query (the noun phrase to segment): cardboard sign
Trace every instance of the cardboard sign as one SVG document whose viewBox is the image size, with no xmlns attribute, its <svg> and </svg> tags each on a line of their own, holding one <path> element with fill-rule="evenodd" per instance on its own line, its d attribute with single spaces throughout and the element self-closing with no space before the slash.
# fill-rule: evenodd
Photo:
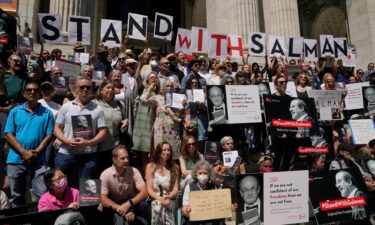
<svg viewBox="0 0 375 225">
<path fill-rule="evenodd" d="M 209 52 L 209 48 L 210 44 L 209 45 L 210 38 L 210 34 L 208 30 L 209 29 L 198 27 L 192 27 L 191 32 L 191 50 L 194 52 Z"/>
<path fill-rule="evenodd" d="M 210 48 L 208 54 L 209 52 L 209 57 L 214 58 L 219 57 L 220 59 L 224 59 L 227 57 L 228 53 L 228 49 L 227 36 L 222 34 L 211 34 L 210 37 Z"/>
<path fill-rule="evenodd" d="M 357 120 L 349 120 L 349 123 L 352 137 L 354 145 L 355 144 L 363 144 L 367 145 L 371 140 L 375 138 L 375 126 L 374 122 L 370 119 L 359 119 Z"/>
<path fill-rule="evenodd" d="M 231 205 L 231 195 L 229 189 L 217 189 L 219 190 L 196 191 L 191 191 L 189 194 L 189 205 L 191 209 L 189 216 L 190 221 L 199 221 L 210 220 L 215 219 L 228 218 L 232 216 Z"/>
</svg>

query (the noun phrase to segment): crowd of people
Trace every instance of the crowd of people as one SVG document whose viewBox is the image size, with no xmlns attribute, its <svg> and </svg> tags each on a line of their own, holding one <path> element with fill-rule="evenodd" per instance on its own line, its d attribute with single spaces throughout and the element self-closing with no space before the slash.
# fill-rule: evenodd
<svg viewBox="0 0 375 225">
<path fill-rule="evenodd" d="M 74 77 L 66 77 L 56 61 L 68 61 L 60 49 L 55 49 L 50 52 L 42 46 L 40 54 L 27 55 L 16 52 L 0 60 L 0 98 L 1 200 L 0 209 L 27 205 L 26 196 L 29 175 L 32 193 L 38 201 L 37 211 L 41 211 L 67 208 L 76 209 L 80 207 L 78 187 L 80 179 L 101 179 L 101 204 L 97 207 L 103 216 L 103 220 L 121 224 L 125 221 L 137 224 L 177 224 L 178 219 L 187 224 L 224 224 L 225 219 L 198 222 L 189 221 L 189 214 L 193 209 L 189 205 L 189 192 L 226 188 L 222 177 L 255 172 L 265 172 L 307 169 L 313 172 L 354 168 L 360 171 L 370 192 L 375 190 L 374 171 L 363 167 L 360 161 L 366 158 L 375 160 L 375 139 L 365 145 L 354 145 L 350 132 L 346 125 L 349 118 L 374 118 L 375 87 L 367 89 L 364 95 L 368 101 L 367 110 L 346 110 L 341 112 L 345 119 L 327 122 L 319 121 L 320 137 L 315 146 L 326 146 L 330 151 L 326 154 L 299 155 L 296 149 L 304 143 L 304 136 L 268 136 L 264 114 L 262 123 L 252 124 L 213 124 L 209 122 L 209 114 L 215 111 L 208 108 L 207 97 L 215 104 L 215 98 L 220 97 L 215 88 L 211 88 L 204 102 L 183 101 L 181 109 L 172 108 L 166 101 L 166 93 L 185 93 L 188 89 L 204 89 L 210 85 L 258 85 L 260 94 L 268 94 L 264 83 L 272 82 L 276 88 L 273 95 L 289 97 L 286 93 L 288 81 L 295 82 L 298 98 L 307 98 L 309 90 L 345 90 L 345 84 L 369 81 L 371 85 L 375 84 L 374 63 L 369 63 L 367 69 L 345 67 L 338 61 L 332 58 L 321 58 L 317 63 L 273 57 L 251 63 L 244 57 L 240 63 L 229 57 L 223 60 L 216 58 L 208 58 L 206 54 L 187 55 L 182 52 L 162 53 L 146 48 L 138 52 L 133 49 L 105 47 L 100 45 L 87 64 L 81 64 L 78 58 L 68 60 L 81 66 L 81 73 Z M 210 162 L 205 160 L 204 150 L 207 141 L 220 143 L 222 151 L 238 151 L 242 160 L 235 169 L 224 166 L 222 157 Z M 300 65 L 301 71 L 291 76 L 286 71 L 287 65 Z M 84 47 L 78 43 L 74 48 L 74 54 L 84 53 Z M 232 210 L 245 210 L 232 199 Z M 302 106 L 296 99 L 290 112 Z"/>
</svg>

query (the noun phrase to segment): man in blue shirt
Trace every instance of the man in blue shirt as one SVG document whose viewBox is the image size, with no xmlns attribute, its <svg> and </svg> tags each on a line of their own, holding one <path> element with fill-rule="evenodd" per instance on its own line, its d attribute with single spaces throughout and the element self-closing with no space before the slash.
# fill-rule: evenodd
<svg viewBox="0 0 375 225">
<path fill-rule="evenodd" d="M 7 160 L 7 173 L 9 177 L 12 203 L 12 207 L 20 206 L 25 204 L 26 182 L 27 175 L 29 174 L 32 180 L 32 188 L 35 195 L 39 197 L 45 192 L 46 188 L 43 180 L 43 176 L 47 169 L 47 162 L 45 152 L 46 147 L 52 137 L 54 125 L 54 119 L 52 112 L 38 103 L 40 88 L 39 84 L 34 82 L 27 83 L 23 92 L 23 96 L 26 100 L 26 102 L 12 109 L 9 114 L 5 129 L 6 138 L 11 148 Z"/>
</svg>

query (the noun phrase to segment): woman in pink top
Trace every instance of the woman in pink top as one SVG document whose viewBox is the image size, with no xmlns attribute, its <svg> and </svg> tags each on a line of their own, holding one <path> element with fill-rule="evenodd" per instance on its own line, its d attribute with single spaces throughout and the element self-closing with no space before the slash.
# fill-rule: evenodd
<svg viewBox="0 0 375 225">
<path fill-rule="evenodd" d="M 65 174 L 61 171 L 56 169 L 51 169 L 45 173 L 44 178 L 45 183 L 48 191 L 42 195 L 39 201 L 38 206 L 38 211 L 55 210 L 69 208 L 75 209 L 79 208 L 79 191 L 76 189 L 68 187 L 67 178 Z"/>
</svg>

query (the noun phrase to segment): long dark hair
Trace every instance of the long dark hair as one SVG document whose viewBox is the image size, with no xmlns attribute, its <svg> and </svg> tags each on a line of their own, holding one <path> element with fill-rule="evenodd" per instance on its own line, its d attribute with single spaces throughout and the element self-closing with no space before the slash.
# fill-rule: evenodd
<svg viewBox="0 0 375 225">
<path fill-rule="evenodd" d="M 55 175 L 55 174 L 57 170 L 53 168 L 52 168 L 46 172 L 43 177 L 47 190 L 47 191 L 52 192 L 52 188 L 49 186 L 52 185 L 52 180 Z"/>
<path fill-rule="evenodd" d="M 172 147 L 169 142 L 165 141 L 164 141 L 160 143 L 156 147 L 154 155 L 153 162 L 156 166 L 153 172 L 154 175 L 156 168 L 156 167 L 161 165 L 161 155 L 163 147 L 165 144 L 169 145 L 171 150 L 171 154 L 166 163 L 166 167 L 170 172 L 170 189 L 172 189 L 172 188 L 176 182 L 176 179 L 178 175 L 178 172 L 175 164 L 172 158 Z"/>
</svg>

